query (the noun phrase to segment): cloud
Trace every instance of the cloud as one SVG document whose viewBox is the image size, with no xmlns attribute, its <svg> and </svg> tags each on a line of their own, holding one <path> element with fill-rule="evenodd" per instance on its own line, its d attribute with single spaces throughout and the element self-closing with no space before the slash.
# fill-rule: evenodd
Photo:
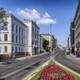
<svg viewBox="0 0 80 80">
<path fill-rule="evenodd" d="M 53 20 L 48 18 L 43 18 L 39 20 L 38 19 L 37 24 L 55 24 L 57 22 Z"/>
<path fill-rule="evenodd" d="M 37 21 L 38 24 L 55 24 L 56 22 L 56 21 L 52 19 L 50 15 L 46 12 L 45 13 L 42 18 Z"/>
<path fill-rule="evenodd" d="M 35 9 L 31 9 L 33 10 L 26 8 L 22 10 L 18 9 L 17 10 L 17 14 L 20 16 L 24 19 L 29 19 L 37 22 L 37 24 L 55 24 L 56 22 L 56 21 L 52 19 L 50 15 L 49 16 L 48 12 L 46 12 L 42 15 Z"/>
<path fill-rule="evenodd" d="M 23 10 L 17 9 L 18 16 L 19 15 L 23 17 L 23 18 L 32 20 L 36 20 L 40 18 L 40 16 L 39 12 L 36 11 L 38 10 L 33 9 L 31 10 L 27 8 L 26 8 Z"/>
<path fill-rule="evenodd" d="M 51 17 L 46 11 L 45 14 L 42 16 L 45 18 L 50 18 Z"/>
</svg>

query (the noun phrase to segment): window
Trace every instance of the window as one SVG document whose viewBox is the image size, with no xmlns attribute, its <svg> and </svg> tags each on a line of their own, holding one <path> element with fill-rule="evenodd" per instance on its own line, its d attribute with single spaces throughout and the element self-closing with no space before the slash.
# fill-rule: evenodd
<svg viewBox="0 0 80 80">
<path fill-rule="evenodd" d="M 18 38 L 17 40 L 18 37 L 16 35 L 16 44 L 17 42 Z"/>
<path fill-rule="evenodd" d="M 20 26 L 19 28 L 19 35 L 20 33 Z"/>
<path fill-rule="evenodd" d="M 7 52 L 7 46 L 4 46 L 4 52 Z"/>
<path fill-rule="evenodd" d="M 8 30 L 8 27 L 6 26 L 4 26 L 4 30 Z"/>
<path fill-rule="evenodd" d="M 12 30 L 14 33 L 14 24 L 12 24 Z"/>
<path fill-rule="evenodd" d="M 19 44 L 20 42 L 20 34 L 19 36 Z"/>
<path fill-rule="evenodd" d="M 15 47 L 15 52 L 17 52 L 17 47 Z"/>
<path fill-rule="evenodd" d="M 14 51 L 14 47 L 12 45 L 12 54 Z"/>
<path fill-rule="evenodd" d="M 23 48 L 21 48 L 21 52 L 23 52 Z"/>
<path fill-rule="evenodd" d="M 20 46 L 19 48 L 19 53 L 20 51 Z"/>
<path fill-rule="evenodd" d="M 12 42 L 14 42 L 14 34 L 12 34 Z"/>
<path fill-rule="evenodd" d="M 17 28 L 18 26 L 16 24 L 16 34 L 17 32 Z"/>
<path fill-rule="evenodd" d="M 8 41 L 8 35 L 6 34 L 4 34 L 4 41 Z"/>
<path fill-rule="evenodd" d="M 23 37 L 22 39 L 22 45 L 23 43 Z"/>
<path fill-rule="evenodd" d="M 0 46 L 0 54 L 1 52 L 2 46 L 1 48 Z"/>
<path fill-rule="evenodd" d="M 1 34 L 0 36 L 0 42 L 1 40 Z"/>
</svg>

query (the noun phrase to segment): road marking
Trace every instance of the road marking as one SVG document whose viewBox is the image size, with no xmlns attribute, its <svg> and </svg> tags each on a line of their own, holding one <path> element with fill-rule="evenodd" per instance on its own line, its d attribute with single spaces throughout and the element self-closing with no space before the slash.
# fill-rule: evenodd
<svg viewBox="0 0 80 80">
<path fill-rule="evenodd" d="M 77 60 L 78 59 L 74 59 L 75 60 L 73 61 L 73 59 L 74 58 L 70 58 L 70 56 L 66 55 L 64 56 L 68 59 L 74 62 L 76 62 L 76 60 L 79 65 L 80 64 L 79 60 L 80 62 L 80 59 Z"/>
<path fill-rule="evenodd" d="M 55 60 L 55 63 L 60 66 L 67 70 L 68 71 L 79 77 L 80 77 L 80 74 L 69 68 L 63 65 Z"/>
<path fill-rule="evenodd" d="M 66 70 L 70 72 L 75 75 L 80 77 L 80 74 L 67 67 L 65 66 L 53 59 L 53 60 L 55 63 L 56 64 L 62 67 Z M 24 80 L 29 80 L 34 76 L 36 72 L 40 70 L 42 68 L 40 68 L 42 65 L 40 67 L 33 71 L 33 72 L 23 79 Z M 48 60 L 48 61 L 44 63 L 44 65 L 48 64 L 51 59 Z"/>
<path fill-rule="evenodd" d="M 36 69 L 30 74 L 23 79 L 21 80 L 30 80 L 35 74 L 36 73 L 39 71 L 40 71 L 40 68 L 41 70 L 44 66 L 48 65 L 48 64 L 50 60 L 49 60 L 43 64 Z"/>
<path fill-rule="evenodd" d="M 42 60 L 42 58 L 36 61 L 36 62 L 26 66 L 27 67 L 24 67 L 15 71 L 14 71 L 2 76 L 0 76 L 0 79 L 3 79 L 11 76 L 19 72 L 24 69 L 24 68 L 29 67 Z M 40 56 L 47 54 L 50 54 L 48 53 L 44 53 L 46 54 L 37 55 Z M 34 55 L 34 57 L 35 57 L 35 56 Z"/>
<path fill-rule="evenodd" d="M 15 74 L 28 67 L 29 67 L 42 60 L 41 58 L 40 60 L 36 61 L 36 62 L 29 65 L 17 70 L 12 72 L 0 77 L 0 79 L 3 79 L 11 76 Z"/>
</svg>

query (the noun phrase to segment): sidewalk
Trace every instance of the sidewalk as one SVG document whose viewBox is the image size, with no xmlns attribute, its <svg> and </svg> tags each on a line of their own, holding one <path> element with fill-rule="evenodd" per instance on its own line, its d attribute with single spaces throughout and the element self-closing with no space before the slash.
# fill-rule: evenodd
<svg viewBox="0 0 80 80">
<path fill-rule="evenodd" d="M 17 58 L 11 59 L 4 61 L 0 62 L 0 66 L 3 66 L 7 64 L 17 63 L 17 62 L 21 61 L 32 58 L 33 57 L 34 57 L 47 54 L 48 53 L 41 53 L 41 54 L 29 56 L 25 56 Z"/>
<path fill-rule="evenodd" d="M 28 58 L 31 58 L 31 56 L 26 56 L 22 57 L 16 58 L 16 60 L 21 60 L 19 61 L 24 60 Z"/>
<path fill-rule="evenodd" d="M 80 64 L 80 57 L 76 57 L 76 56 L 70 53 L 70 55 L 66 55 L 65 53 L 66 58 L 67 58 L 75 62 Z"/>
<path fill-rule="evenodd" d="M 47 51 L 46 53 L 42 53 L 37 55 L 27 56 L 16 58 L 16 60 L 24 60 L 28 58 L 34 57 L 42 55 L 47 54 Z"/>
</svg>

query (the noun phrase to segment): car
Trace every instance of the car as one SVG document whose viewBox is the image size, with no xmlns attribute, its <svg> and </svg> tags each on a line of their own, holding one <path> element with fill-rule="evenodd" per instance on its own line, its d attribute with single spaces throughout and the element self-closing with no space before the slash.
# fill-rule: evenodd
<svg viewBox="0 0 80 80">
<path fill-rule="evenodd" d="M 70 54 L 70 50 L 68 49 L 66 49 L 66 54 L 69 55 Z"/>
</svg>

